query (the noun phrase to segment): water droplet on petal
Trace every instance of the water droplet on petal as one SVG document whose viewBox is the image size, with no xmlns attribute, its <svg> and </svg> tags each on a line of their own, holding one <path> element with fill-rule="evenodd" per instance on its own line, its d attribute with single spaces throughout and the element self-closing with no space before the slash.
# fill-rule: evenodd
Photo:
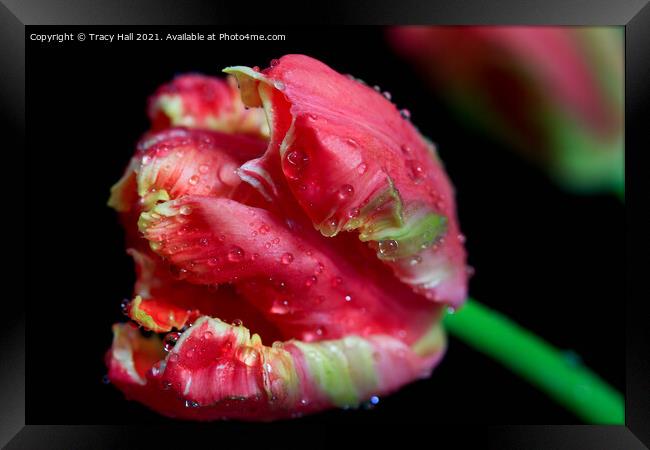
<svg viewBox="0 0 650 450">
<path fill-rule="evenodd" d="M 349 218 L 354 218 L 358 217 L 360 213 L 360 209 L 357 207 L 356 207 L 352 209 L 347 214 Z"/>
<path fill-rule="evenodd" d="M 199 245 L 203 247 L 208 246 L 209 242 L 208 238 L 204 237 L 199 239 Z"/>
<path fill-rule="evenodd" d="M 392 98 L 392 96 L 390 92 L 389 91 L 385 91 L 384 90 L 383 95 L 386 99 L 390 101 Z"/>
<path fill-rule="evenodd" d="M 399 246 L 398 242 L 392 239 L 387 239 L 385 240 L 379 241 L 378 246 L 380 255 L 385 257 L 389 257 L 394 255 L 397 251 Z"/>
<path fill-rule="evenodd" d="M 357 166 L 357 171 L 360 175 L 364 174 L 367 170 L 367 164 L 363 162 Z"/>
<path fill-rule="evenodd" d="M 410 119 L 411 115 L 410 111 L 407 109 L 402 109 L 398 112 L 400 112 L 401 117 L 407 120 Z"/>
<path fill-rule="evenodd" d="M 261 234 L 265 234 L 270 231 L 270 227 L 266 224 L 262 224 L 259 228 L 258 230 Z"/>
<path fill-rule="evenodd" d="M 123 314 L 128 316 L 129 312 L 130 300 L 128 299 L 123 299 L 120 306 L 121 311 Z"/>
<path fill-rule="evenodd" d="M 235 319 L 232 321 L 232 325 L 235 326 L 241 326 L 243 325 L 243 321 L 240 319 Z"/>
<path fill-rule="evenodd" d="M 409 259 L 409 265 L 414 266 L 422 262 L 422 260 L 421 256 L 417 255 L 414 256 Z"/>
<path fill-rule="evenodd" d="M 407 160 L 406 164 L 408 171 L 408 176 L 417 184 L 421 183 L 425 177 L 425 171 L 422 165 L 418 161 L 414 160 Z"/>
<path fill-rule="evenodd" d="M 346 143 L 352 147 L 358 147 L 359 145 L 358 143 L 355 139 L 351 138 L 347 138 L 346 141 Z"/>
<path fill-rule="evenodd" d="M 181 215 L 190 215 L 192 211 L 192 209 L 191 207 L 187 205 L 184 205 L 180 207 L 179 211 Z"/>
<path fill-rule="evenodd" d="M 314 285 L 317 281 L 318 280 L 316 276 L 310 276 L 306 279 L 305 283 L 305 287 L 310 287 Z"/>
<path fill-rule="evenodd" d="M 338 192 L 338 196 L 340 200 L 344 201 L 348 199 L 353 195 L 354 191 L 354 187 L 348 184 L 346 184 L 342 186 L 341 187 Z"/>
<path fill-rule="evenodd" d="M 287 265 L 293 262 L 294 258 L 293 254 L 289 253 L 285 253 L 281 256 L 281 260 L 282 264 Z"/>
<path fill-rule="evenodd" d="M 294 179 L 298 179 L 302 173 L 309 163 L 309 156 L 300 150 L 291 150 L 287 155 L 285 159 L 286 163 L 285 166 L 285 170 L 288 177 Z"/>
<path fill-rule="evenodd" d="M 151 157 L 148 155 L 146 155 L 142 157 L 141 162 L 142 165 L 146 165 L 151 162 Z"/>
<path fill-rule="evenodd" d="M 199 166 L 199 172 L 202 174 L 204 174 L 208 172 L 209 168 L 210 167 L 206 164 L 203 164 Z"/>
<path fill-rule="evenodd" d="M 199 176 L 195 175 L 194 175 L 190 177 L 188 181 L 190 185 L 195 185 L 197 184 L 199 180 Z"/>
<path fill-rule="evenodd" d="M 228 253 L 228 257 L 229 261 L 234 262 L 239 262 L 243 260 L 245 255 L 245 254 L 244 250 L 237 246 L 233 246 L 229 252 Z"/>
<path fill-rule="evenodd" d="M 172 350 L 176 343 L 181 333 L 177 332 L 171 332 L 166 335 L 164 339 L 164 350 L 168 352 Z M 176 359 L 178 358 L 176 354 Z"/>
<path fill-rule="evenodd" d="M 352 296 L 348 294 L 348 295 L 345 296 L 344 299 L 346 302 L 350 302 L 352 300 Z"/>
</svg>

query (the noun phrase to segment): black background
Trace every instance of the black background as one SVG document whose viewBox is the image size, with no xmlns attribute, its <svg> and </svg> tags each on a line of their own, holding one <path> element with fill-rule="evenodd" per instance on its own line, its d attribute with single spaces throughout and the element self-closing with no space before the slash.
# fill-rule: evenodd
<svg viewBox="0 0 650 450">
<path fill-rule="evenodd" d="M 413 122 L 435 142 L 456 189 L 460 224 L 466 236 L 470 264 L 477 269 L 470 286 L 472 296 L 504 313 L 561 348 L 577 353 L 584 362 L 619 389 L 624 388 L 624 203 L 612 196 L 576 196 L 562 192 L 535 167 L 457 121 L 412 69 L 390 51 L 379 28 L 250 29 L 200 28 L 194 31 L 287 33 L 286 42 L 74 42 L 43 44 L 27 41 L 27 185 L 28 197 L 27 423 L 73 424 L 167 422 L 134 402 L 127 402 L 116 388 L 103 384 L 103 354 L 111 342 L 110 324 L 123 318 L 118 310 L 121 299 L 130 295 L 134 278 L 131 260 L 124 252 L 122 233 L 115 213 L 106 206 L 110 186 L 120 177 L 137 140 L 147 127 L 145 99 L 160 84 L 181 72 L 197 71 L 215 75 L 228 65 L 268 66 L 270 59 L 288 53 L 303 53 L 316 57 L 341 72 L 349 73 L 390 91 L 394 102 L 411 110 Z M 333 411 L 299 420 L 306 422 L 405 421 L 471 423 L 576 423 L 578 419 L 494 362 L 452 338 L 447 355 L 429 380 L 417 382 L 382 400 L 373 411 Z M 166 31 L 152 28 L 64 27 L 56 32 L 93 32 Z M 27 27 L 27 34 L 54 30 Z M 171 31 L 193 31 L 183 27 Z"/>
</svg>

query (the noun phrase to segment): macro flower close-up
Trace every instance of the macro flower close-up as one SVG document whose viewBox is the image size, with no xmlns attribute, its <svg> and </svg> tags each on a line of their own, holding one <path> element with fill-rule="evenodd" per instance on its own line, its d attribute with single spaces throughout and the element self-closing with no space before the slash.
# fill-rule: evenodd
<svg viewBox="0 0 650 450">
<path fill-rule="evenodd" d="M 409 120 L 409 110 L 399 110 L 386 96 L 352 76 L 343 75 L 305 55 L 285 55 L 264 69 L 237 66 L 224 69 L 230 79 L 189 74 L 179 76 L 152 95 L 147 106 L 152 128 L 142 137 L 122 178 L 112 189 L 109 205 L 119 212 L 126 233 L 127 251 L 133 258 L 137 273 L 133 296 L 122 308 L 133 322 L 113 325 L 114 341 L 106 356 L 109 381 L 130 397 L 167 416 L 200 420 L 226 418 L 265 420 L 298 416 L 334 407 L 356 407 L 390 393 L 415 380 L 428 377 L 445 352 L 446 340 L 441 320 L 446 309 L 460 307 L 467 296 L 468 267 L 455 209 L 454 191 L 434 146 Z M 155 333 L 142 336 L 137 325 Z"/>
<path fill-rule="evenodd" d="M 239 436 L 270 429 L 288 437 L 303 425 L 420 424 L 624 424 L 624 362 L 625 208 L 620 29 L 615 27 L 396 26 L 263 29 L 248 34 L 162 27 L 143 34 L 106 27 L 105 39 L 64 42 L 31 41 L 30 116 L 27 188 L 35 206 L 30 211 L 31 243 L 30 297 L 28 414 L 30 423 L 48 423 L 54 406 L 58 423 L 139 424 L 201 428 L 216 436 L 233 431 Z"/>
</svg>

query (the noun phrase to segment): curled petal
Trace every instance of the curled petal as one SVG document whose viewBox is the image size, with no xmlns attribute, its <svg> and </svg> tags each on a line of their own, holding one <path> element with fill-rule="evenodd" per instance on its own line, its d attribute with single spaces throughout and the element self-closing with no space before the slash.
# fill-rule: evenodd
<svg viewBox="0 0 650 450">
<path fill-rule="evenodd" d="M 158 202 L 172 199 L 185 194 L 194 194 L 216 196 L 229 196 L 242 181 L 237 174 L 238 168 L 243 162 L 260 154 L 265 146 L 264 141 L 251 137 L 198 130 L 175 128 L 145 136 L 138 145 L 138 150 L 122 178 L 113 188 L 109 204 L 121 212 L 126 212 L 134 208 L 139 199 L 142 208 L 147 209 Z"/>
<path fill-rule="evenodd" d="M 360 253 L 345 251 L 354 248 L 353 236 L 342 236 L 330 239 L 323 237 L 310 227 L 298 229 L 268 211 L 244 205 L 228 199 L 217 199 L 194 196 L 185 196 L 180 199 L 159 204 L 150 211 L 142 213 L 139 222 L 140 229 L 154 251 L 181 270 L 185 280 L 195 284 L 233 283 L 241 294 L 284 331 L 286 337 L 297 337 L 306 341 L 341 337 L 351 333 L 370 334 L 388 334 L 412 343 L 439 317 L 439 307 L 427 301 L 407 288 L 388 272 L 387 268 L 362 248 Z"/>
<path fill-rule="evenodd" d="M 171 127 L 182 127 L 195 128 L 232 133 L 248 134 L 262 137 L 268 135 L 268 129 L 262 112 L 257 110 L 248 110 L 241 101 L 235 80 L 231 78 L 225 81 L 218 78 L 196 74 L 185 74 L 177 77 L 172 81 L 160 87 L 149 100 L 148 107 L 148 114 L 154 130 L 159 130 Z"/>
<path fill-rule="evenodd" d="M 334 406 L 346 407 L 357 406 L 372 396 L 388 394 L 414 378 L 427 376 L 444 351 L 445 339 L 439 327 L 434 327 L 427 335 L 427 345 L 407 346 L 402 342 L 386 335 L 375 335 L 366 337 L 350 336 L 337 340 L 308 343 L 298 341 L 276 342 L 271 346 L 264 346 L 259 336 L 242 326 L 229 325 L 217 319 L 202 317 L 178 339 L 175 347 L 164 360 L 151 364 L 143 375 L 125 378 L 123 368 L 132 366 L 142 349 L 148 349 L 148 362 L 160 354 L 159 342 L 144 338 L 133 328 L 116 324 L 114 343 L 108 355 L 111 381 L 119 385 L 124 392 L 163 414 L 183 418 L 199 418 L 203 420 L 225 417 L 253 420 L 268 420 L 299 415 Z"/>
<path fill-rule="evenodd" d="M 422 137 L 408 119 L 408 114 L 400 111 L 382 95 L 358 81 L 339 74 L 320 62 L 302 55 L 287 55 L 262 73 L 243 67 L 233 67 L 224 71 L 236 75 L 243 90 L 242 97 L 249 106 L 263 105 L 270 122 L 271 136 L 269 146 L 259 165 L 269 167 L 267 172 L 273 176 L 279 160 L 283 175 L 297 201 L 323 235 L 333 236 L 342 231 L 358 231 L 361 239 L 370 242 L 380 259 L 386 262 L 404 282 L 411 283 L 417 290 L 435 301 L 457 305 L 465 299 L 466 290 L 465 254 L 456 220 L 453 190 L 432 144 Z"/>
</svg>

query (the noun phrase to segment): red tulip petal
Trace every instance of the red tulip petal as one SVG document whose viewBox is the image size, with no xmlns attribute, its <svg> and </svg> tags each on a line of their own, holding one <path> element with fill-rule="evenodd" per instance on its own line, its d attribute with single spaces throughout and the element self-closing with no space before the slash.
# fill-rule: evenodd
<svg viewBox="0 0 650 450">
<path fill-rule="evenodd" d="M 197 318 L 202 315 L 218 317 L 226 321 L 244 321 L 269 338 L 278 339 L 282 336 L 277 328 L 264 318 L 262 314 L 249 304 L 229 285 L 215 286 L 203 286 L 186 283 L 181 281 L 183 274 L 163 262 L 159 256 L 148 250 L 142 252 L 134 249 L 129 249 L 128 253 L 132 255 L 136 264 L 137 279 L 134 290 L 134 299 L 128 304 L 126 312 L 129 318 L 147 329 L 160 333 L 181 329 L 189 325 Z"/>
<path fill-rule="evenodd" d="M 243 162 L 260 154 L 265 146 L 264 141 L 256 138 L 213 132 L 176 128 L 148 135 L 139 142 L 137 154 L 131 161 L 123 178 L 114 186 L 109 204 L 124 213 L 134 207 L 138 195 L 145 210 L 157 202 L 172 199 L 185 194 L 195 194 L 217 196 L 229 196 L 241 181 L 236 171 Z M 132 192 L 135 186 L 137 195 Z"/>
<path fill-rule="evenodd" d="M 107 356 L 109 364 L 109 378 L 129 397 L 134 398 L 165 415 L 188 419 L 211 420 L 224 417 L 249 420 L 269 420 L 300 415 L 335 406 L 346 407 L 355 406 L 375 395 L 389 394 L 414 378 L 427 376 L 444 352 L 445 339 L 440 326 L 434 326 L 423 341 L 411 347 L 389 336 L 377 335 L 365 337 L 349 336 L 338 340 L 307 343 L 298 341 L 276 342 L 270 347 L 264 346 L 258 334 L 251 336 L 249 330 L 241 326 L 228 325 L 217 319 L 202 317 L 178 339 L 176 345 L 164 361 L 154 363 L 155 358 L 161 356 L 159 339 L 141 337 L 136 330 L 126 325 L 114 325 L 114 343 Z M 148 362 L 135 371 L 130 368 L 138 365 L 138 359 Z M 143 356 L 144 349 L 150 352 Z"/>
<path fill-rule="evenodd" d="M 285 338 L 298 338 L 306 341 L 341 337 L 351 334 L 389 334 L 412 344 L 439 316 L 439 307 L 427 301 L 404 286 L 364 247 L 361 252 L 345 251 L 355 247 L 353 235 L 325 238 L 312 228 L 299 228 L 268 211 L 244 205 L 231 200 L 192 196 L 185 196 L 179 199 L 157 205 L 150 211 L 142 213 L 139 223 L 140 229 L 154 251 L 176 266 L 187 282 L 200 284 L 233 283 L 241 294 L 283 331 Z"/>
<path fill-rule="evenodd" d="M 455 214 L 453 190 L 433 147 L 394 106 L 380 94 L 357 81 L 339 74 L 320 62 L 302 55 L 287 55 L 262 73 L 240 67 L 225 69 L 237 76 L 243 90 L 242 97 L 248 106 L 263 105 L 270 121 L 271 141 L 259 165 L 273 178 L 278 162 L 291 190 L 304 210 L 324 235 L 333 236 L 339 232 L 357 230 L 361 239 L 370 242 L 377 251 L 377 256 L 393 268 L 397 276 L 433 300 L 457 305 L 465 299 L 467 279 L 464 249 Z M 274 184 L 281 184 L 280 180 L 271 178 Z"/>
<path fill-rule="evenodd" d="M 160 87 L 149 100 L 148 109 L 148 114 L 154 130 L 180 126 L 232 133 L 247 134 L 258 136 L 268 135 L 268 129 L 263 113 L 258 110 L 247 110 L 241 100 L 235 80 L 231 78 L 227 80 L 196 74 L 186 74 L 177 77 L 172 81 Z"/>
</svg>

